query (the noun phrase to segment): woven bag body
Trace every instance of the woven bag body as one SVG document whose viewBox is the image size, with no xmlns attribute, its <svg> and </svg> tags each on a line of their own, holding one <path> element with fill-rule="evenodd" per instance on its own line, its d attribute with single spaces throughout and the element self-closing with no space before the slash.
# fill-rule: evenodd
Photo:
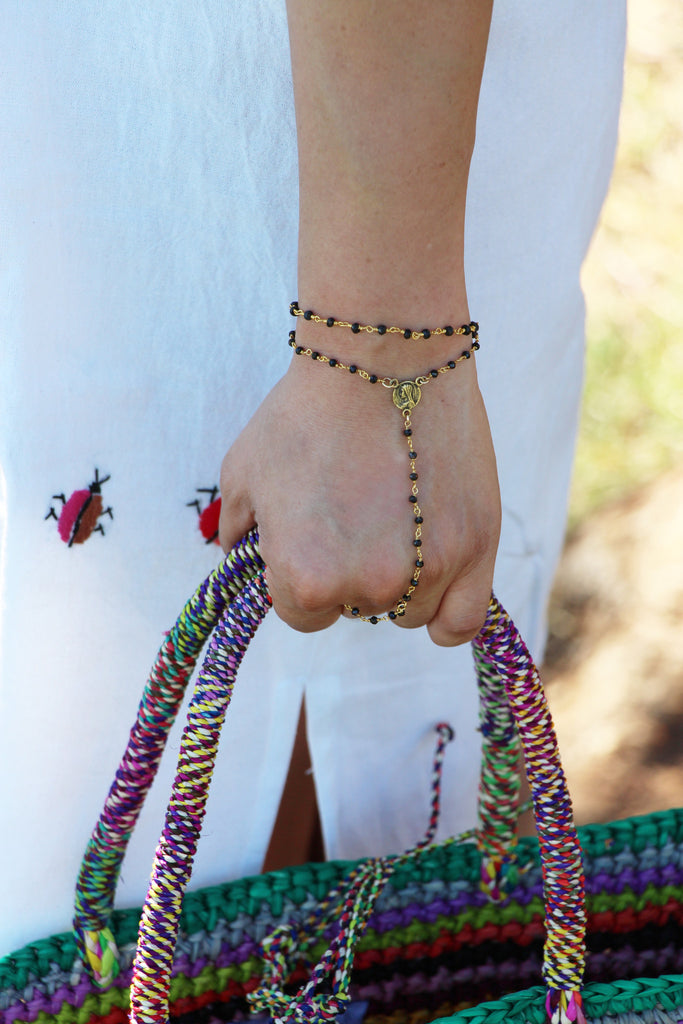
<svg viewBox="0 0 683 1024">
<path fill-rule="evenodd" d="M 276 939 L 272 958 L 282 977 L 280 1001 L 261 1000 L 279 1019 L 330 1020 L 346 1007 L 349 1024 L 362 1018 L 369 1024 L 422 1024 L 438 1018 L 477 1022 L 573 1022 L 581 1017 L 581 1002 L 550 1001 L 566 977 L 573 988 L 584 967 L 582 884 L 585 875 L 587 944 L 582 1008 L 589 1022 L 683 1022 L 683 809 L 580 830 L 583 877 L 560 770 L 547 735 L 553 731 L 541 698 L 530 697 L 534 671 L 493 601 L 483 639 L 474 645 L 480 684 L 484 745 L 479 830 L 464 841 L 430 845 L 435 820 L 425 840 L 404 856 L 379 861 L 335 862 L 292 868 L 183 895 L 199 833 L 212 762 L 188 785 L 188 763 L 196 770 L 198 729 L 203 750 L 214 751 L 241 655 L 268 605 L 255 536 L 240 544 L 186 606 L 154 665 L 123 762 L 87 851 L 77 889 L 75 932 L 35 943 L 0 961 L 0 1023 L 121 1024 L 129 1019 L 130 987 L 133 982 L 133 1021 L 175 1020 L 203 1024 L 253 1017 L 250 1004 L 276 969 L 265 964 L 263 942 L 274 935 L 309 935 L 302 947 L 281 951 Z M 200 649 L 213 626 L 218 626 L 201 674 L 184 737 L 181 760 L 142 922 L 140 911 L 112 911 L 116 881 L 125 849 Z M 515 721 L 522 735 L 541 840 L 515 839 L 517 735 Z M 360 923 L 353 943 L 348 938 L 350 906 Z M 320 913 L 336 890 L 341 912 Z M 310 978 L 322 963 L 315 996 Z M 547 784 L 554 770 L 559 790 Z M 503 689 L 500 673 L 512 676 Z"/>
</svg>

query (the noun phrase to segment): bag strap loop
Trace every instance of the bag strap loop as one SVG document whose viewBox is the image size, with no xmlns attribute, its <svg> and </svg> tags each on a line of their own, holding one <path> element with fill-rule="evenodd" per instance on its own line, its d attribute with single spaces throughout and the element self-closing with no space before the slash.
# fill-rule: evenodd
<svg viewBox="0 0 683 1024">
<path fill-rule="evenodd" d="M 148 791 L 154 780 L 170 731 L 182 702 L 186 687 L 204 643 L 225 612 L 226 607 L 241 591 L 247 581 L 264 568 L 258 550 L 258 534 L 254 529 L 231 550 L 222 563 L 195 592 L 164 641 L 149 675 L 123 757 L 84 855 L 76 885 L 74 931 L 80 952 L 100 985 L 105 988 L 118 973 L 115 941 L 108 926 L 121 864 Z"/>
<path fill-rule="evenodd" d="M 116 970 L 116 949 L 107 922 L 125 849 L 157 767 L 195 661 L 210 630 L 216 627 L 192 700 L 182 740 L 177 774 L 142 916 L 131 993 L 131 1024 L 165 1023 L 168 1018 L 168 992 L 182 899 L 200 832 L 220 732 L 240 662 L 247 645 L 270 604 L 264 581 L 256 531 L 251 532 L 197 591 L 166 640 L 151 673 L 122 763 L 86 852 L 78 881 L 75 926 L 80 947 L 102 984 L 109 984 Z M 547 1013 L 554 1024 L 582 1024 L 580 988 L 583 974 L 585 921 L 581 857 L 550 713 L 536 669 L 511 620 L 492 595 L 485 626 L 472 643 L 479 676 L 483 756 L 478 843 L 483 858 L 483 886 L 493 898 L 504 898 L 505 867 L 514 841 L 513 821 L 517 814 L 517 742 L 513 725 L 519 730 L 535 811 L 543 871 L 547 926 L 543 971 L 548 991 Z M 370 908 L 381 885 L 381 869 L 372 860 L 358 890 Z M 317 1011 L 313 1003 L 304 1014 L 307 1020 Z M 352 948 L 346 945 L 343 958 L 350 963 Z M 371 911 L 358 910 L 359 922 Z"/>
</svg>

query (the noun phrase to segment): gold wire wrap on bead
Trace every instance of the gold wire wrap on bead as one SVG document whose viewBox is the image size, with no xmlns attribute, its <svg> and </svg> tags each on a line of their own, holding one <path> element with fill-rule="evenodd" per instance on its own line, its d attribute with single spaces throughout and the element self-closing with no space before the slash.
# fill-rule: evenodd
<svg viewBox="0 0 683 1024">
<path fill-rule="evenodd" d="M 413 542 L 417 556 L 410 584 L 392 610 L 385 614 L 366 616 L 361 614 L 358 609 L 345 603 L 344 608 L 356 618 L 374 624 L 384 621 L 394 620 L 405 615 L 408 603 L 418 584 L 425 559 L 422 548 L 422 533 L 423 515 L 418 502 L 418 494 L 416 462 L 417 456 L 412 436 L 411 412 L 420 401 L 422 388 L 433 380 L 455 368 L 459 363 L 471 358 L 472 354 L 479 349 L 478 324 L 472 323 L 453 332 L 460 334 L 471 334 L 472 340 L 470 348 L 462 352 L 460 356 L 437 368 L 411 379 L 402 380 L 398 378 L 372 374 L 354 364 L 348 364 L 305 346 L 297 344 L 295 330 L 289 333 L 289 344 L 297 355 L 309 356 L 314 361 L 329 364 L 332 368 L 344 370 L 372 384 L 378 383 L 392 391 L 393 402 L 401 413 L 403 421 L 403 434 L 408 442 L 411 487 L 410 500 L 416 525 Z M 310 319 L 324 323 L 323 319 L 311 314 Z M 387 333 L 392 329 L 395 333 L 400 328 L 386 328 Z M 444 328 L 432 333 L 446 333 Z M 300 310 L 292 315 L 303 315 Z M 351 326 L 340 322 L 338 326 Z M 366 329 L 376 331 L 376 327 Z"/>
</svg>

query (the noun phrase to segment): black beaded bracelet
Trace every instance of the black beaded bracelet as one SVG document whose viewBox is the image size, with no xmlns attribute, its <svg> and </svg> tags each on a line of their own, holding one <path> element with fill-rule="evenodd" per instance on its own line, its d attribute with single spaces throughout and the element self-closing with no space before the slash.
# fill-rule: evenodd
<svg viewBox="0 0 683 1024">
<path fill-rule="evenodd" d="M 477 336 L 479 328 L 478 323 L 474 322 L 455 328 L 451 325 L 435 328 L 424 328 L 420 330 L 416 330 L 394 326 L 364 324 L 340 320 L 333 317 L 322 317 L 309 309 L 302 310 L 295 299 L 290 305 L 290 315 L 297 317 L 302 317 L 308 321 L 323 324 L 328 327 L 340 327 L 349 329 L 354 333 L 375 333 L 379 335 L 392 334 L 400 334 L 405 340 L 428 340 L 433 337 L 440 336 L 468 335 Z"/>
</svg>

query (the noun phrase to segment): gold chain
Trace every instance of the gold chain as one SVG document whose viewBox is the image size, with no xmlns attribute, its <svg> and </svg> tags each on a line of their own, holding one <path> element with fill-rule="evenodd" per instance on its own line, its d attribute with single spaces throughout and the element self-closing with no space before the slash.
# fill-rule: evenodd
<svg viewBox="0 0 683 1024">
<path fill-rule="evenodd" d="M 418 330 L 394 326 L 362 324 L 358 322 L 351 322 L 337 319 L 333 317 L 323 317 L 310 310 L 302 310 L 296 300 L 290 304 L 290 314 L 295 317 L 302 317 L 307 321 L 332 327 L 337 327 L 349 329 L 354 333 L 399 334 L 406 340 L 428 340 L 433 337 L 440 336 L 471 335 L 477 337 L 479 326 L 475 321 L 456 328 L 450 325 L 436 328 L 425 328 Z"/>
<path fill-rule="evenodd" d="M 420 401 L 422 388 L 440 375 L 455 369 L 459 363 L 471 358 L 473 352 L 479 349 L 478 326 L 473 323 L 470 327 L 473 340 L 470 348 L 445 364 L 413 379 L 402 380 L 396 377 L 379 376 L 353 364 L 348 364 L 297 343 L 294 330 L 289 333 L 289 344 L 297 355 L 307 356 L 315 361 L 329 364 L 333 368 L 344 370 L 372 384 L 378 383 L 392 391 L 393 402 L 402 414 L 403 424 L 403 434 L 408 443 L 411 489 L 409 500 L 413 506 L 414 520 L 416 526 L 413 542 L 417 556 L 410 584 L 393 609 L 386 614 L 366 616 L 362 615 L 358 608 L 345 604 L 344 608 L 356 618 L 374 624 L 395 619 L 405 615 L 407 606 L 419 582 L 421 571 L 425 564 L 422 543 L 422 527 L 424 520 L 418 500 L 418 475 L 416 466 L 417 454 L 412 438 L 411 412 Z"/>
</svg>

